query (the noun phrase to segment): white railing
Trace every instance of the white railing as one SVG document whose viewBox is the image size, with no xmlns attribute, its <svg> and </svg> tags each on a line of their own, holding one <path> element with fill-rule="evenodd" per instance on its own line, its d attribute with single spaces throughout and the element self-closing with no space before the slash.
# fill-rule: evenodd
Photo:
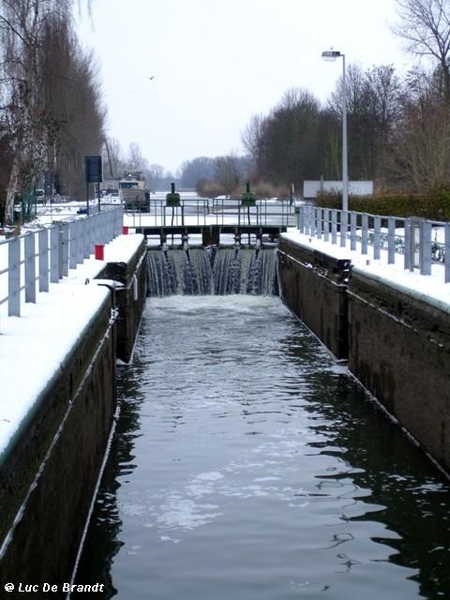
<svg viewBox="0 0 450 600">
<path fill-rule="evenodd" d="M 0 306 L 7 303 L 7 316 L 20 316 L 22 302 L 36 302 L 37 292 L 48 292 L 50 283 L 57 283 L 64 277 L 68 275 L 69 269 L 75 268 L 94 253 L 95 245 L 106 244 L 122 233 L 123 215 L 123 207 L 100 211 L 92 215 L 71 220 L 56 222 L 50 226 L 40 228 L 0 241 Z"/>
<path fill-rule="evenodd" d="M 298 229 L 302 233 L 362 254 L 367 256 L 369 246 L 373 247 L 373 260 L 381 260 L 382 256 L 388 264 L 395 264 L 397 255 L 403 255 L 403 269 L 413 271 L 417 268 L 422 275 L 430 275 L 433 263 L 442 265 L 445 283 L 450 282 L 450 223 L 426 220 L 415 217 L 402 218 L 324 208 L 305 204 L 298 208 Z"/>
<path fill-rule="evenodd" d="M 233 199 L 181 198 L 179 205 L 175 206 L 166 205 L 166 198 L 151 198 L 146 211 L 141 211 L 130 204 L 126 210 L 132 227 L 151 226 L 176 227 L 193 225 L 200 226 L 220 225 L 255 226 L 265 226 L 296 227 L 296 209 L 286 201 L 275 202 L 267 199 L 256 200 L 255 205 L 249 206 L 243 206 L 240 199 Z"/>
</svg>

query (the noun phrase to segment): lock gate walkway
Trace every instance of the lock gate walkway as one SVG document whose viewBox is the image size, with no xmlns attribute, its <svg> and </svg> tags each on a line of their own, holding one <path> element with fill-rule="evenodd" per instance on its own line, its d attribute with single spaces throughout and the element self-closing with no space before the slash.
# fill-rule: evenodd
<svg viewBox="0 0 450 600">
<path fill-rule="evenodd" d="M 148 212 L 128 209 L 125 215 L 124 223 L 147 238 L 158 238 L 162 244 L 171 238 L 180 237 L 182 241 L 187 240 L 193 235 L 202 235 L 202 245 L 219 244 L 223 235 L 233 236 L 235 241 L 240 241 L 241 237 L 247 235 L 260 240 L 264 238 L 274 242 L 281 233 L 287 231 L 288 227 L 296 227 L 298 219 L 296 208 L 286 201 L 272 200 L 259 200 L 252 206 L 243 206 L 240 200 L 225 199 L 181 198 L 179 206 L 167 206 L 165 199 L 155 199 L 151 198 Z"/>
</svg>

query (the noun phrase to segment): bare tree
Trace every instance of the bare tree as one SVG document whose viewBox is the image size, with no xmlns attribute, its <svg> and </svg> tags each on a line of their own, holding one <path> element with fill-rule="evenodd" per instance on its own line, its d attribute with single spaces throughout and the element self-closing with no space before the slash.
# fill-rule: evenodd
<svg viewBox="0 0 450 600">
<path fill-rule="evenodd" d="M 147 186 L 153 191 L 157 190 L 159 185 L 161 185 L 164 179 L 165 172 L 163 166 L 158 164 L 153 163 L 147 166 L 146 172 Z"/>
<path fill-rule="evenodd" d="M 392 176 L 418 190 L 434 188 L 450 184 L 450 115 L 447 103 L 443 97 L 435 94 L 435 87 L 434 78 L 418 68 L 408 74 L 401 104 L 401 114 L 397 120 L 392 147 L 394 161 L 390 164 Z"/>
<path fill-rule="evenodd" d="M 215 180 L 222 188 L 224 193 L 228 196 L 230 195 L 238 189 L 242 178 L 239 158 L 235 155 L 231 154 L 226 156 L 216 158 L 215 163 Z"/>
<path fill-rule="evenodd" d="M 303 89 L 292 89 L 285 93 L 281 101 L 265 121 L 260 143 L 261 168 L 265 177 L 274 183 L 285 184 L 294 183 L 297 188 L 302 187 L 304 178 L 309 178 L 318 172 L 317 139 L 317 127 L 320 108 L 318 100 L 309 92 Z"/>
<path fill-rule="evenodd" d="M 341 161 L 342 155 L 342 140 L 341 142 L 342 127 L 340 123 L 340 117 L 332 107 L 328 106 L 321 110 L 318 120 L 317 133 L 317 156 L 320 167 L 320 174 L 325 176 L 325 178 L 333 180 L 339 180 L 342 174 L 342 165 Z"/>
<path fill-rule="evenodd" d="M 443 77 L 445 99 L 449 101 L 450 95 L 450 0 L 397 0 L 399 23 L 392 28 L 393 32 L 405 40 L 407 50 L 416 56 L 428 56 L 435 59 Z"/>
<path fill-rule="evenodd" d="M 129 151 L 127 159 L 127 168 L 134 171 L 145 171 L 148 167 L 148 161 L 143 157 L 141 149 L 139 144 L 135 142 L 131 142 L 129 146 Z"/>
<path fill-rule="evenodd" d="M 53 174 L 56 192 L 74 196 L 84 195 L 84 156 L 88 154 L 100 154 L 103 146 L 105 113 L 101 99 L 98 66 L 92 54 L 83 52 L 70 26 L 62 19 L 53 17 L 49 22 L 42 44 L 43 61 L 41 71 L 44 84 L 42 96 L 47 147 L 47 160 L 46 169 Z"/>
<path fill-rule="evenodd" d="M 122 152 L 120 144 L 118 140 L 114 138 L 105 137 L 104 144 L 104 148 L 102 153 L 103 157 L 103 163 L 108 165 L 107 171 L 110 177 L 118 177 L 119 174 L 123 167 Z"/>
<path fill-rule="evenodd" d="M 262 174 L 262 152 L 264 132 L 267 120 L 263 115 L 254 115 L 249 123 L 241 133 L 241 137 L 243 145 L 253 158 L 256 169 L 256 178 L 259 178 Z"/>
<path fill-rule="evenodd" d="M 0 32 L 2 47 L 2 71 L 1 75 L 2 95 L 5 100 L 3 108 L 3 122 L 10 133 L 12 161 L 5 202 L 5 221 L 10 224 L 13 220 L 14 198 L 17 190 L 24 185 L 29 184 L 30 174 L 29 169 L 35 162 L 43 164 L 43 148 L 41 142 L 42 134 L 41 125 L 42 107 L 40 101 L 41 82 L 39 75 L 38 41 L 42 23 L 42 17 L 39 4 L 22 1 L 10 2 L 2 0 L 0 16 Z"/>
<path fill-rule="evenodd" d="M 214 178 L 215 162 L 214 158 L 204 157 L 197 157 L 189 161 L 185 161 L 180 168 L 180 183 L 185 187 L 194 189 L 200 180 L 210 180 Z"/>
<path fill-rule="evenodd" d="M 391 65 L 374 67 L 364 72 L 360 66 L 352 64 L 348 67 L 346 83 L 349 141 L 349 169 L 353 178 L 372 179 L 380 176 L 389 150 L 392 131 L 399 113 L 400 83 L 394 69 Z M 337 120 L 342 121 L 342 96 L 343 92 L 341 79 L 330 99 L 329 107 Z M 335 156 L 336 142 L 335 135 L 330 135 L 330 149 L 325 152 Z"/>
<path fill-rule="evenodd" d="M 51 171 L 57 184 L 65 177 L 68 188 L 74 189 L 78 187 L 82 172 L 82 152 L 100 152 L 103 136 L 104 111 L 101 105 L 99 87 L 92 61 L 86 60 L 77 43 L 72 26 L 72 0 L 0 0 L 0 96 L 2 100 L 0 111 L 1 129 L 8 141 L 10 165 L 5 205 L 5 218 L 7 222 L 12 222 L 15 193 L 29 190 L 41 179 L 44 170 Z"/>
</svg>

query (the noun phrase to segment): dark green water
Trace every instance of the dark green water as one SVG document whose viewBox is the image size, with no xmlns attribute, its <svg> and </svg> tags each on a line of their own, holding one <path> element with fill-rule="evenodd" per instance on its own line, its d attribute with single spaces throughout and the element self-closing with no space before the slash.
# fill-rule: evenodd
<svg viewBox="0 0 450 600">
<path fill-rule="evenodd" d="M 283 600 L 296 598 L 334 600 L 401 600 L 450 598 L 450 569 L 449 484 L 430 462 L 378 408 L 342 366 L 337 365 L 312 334 L 289 313 L 278 298 L 255 296 L 177 296 L 149 299 L 133 365 L 121 368 L 119 385 L 121 413 L 78 573 L 77 583 L 103 583 L 107 591 L 94 597 L 130 600 Z"/>
</svg>

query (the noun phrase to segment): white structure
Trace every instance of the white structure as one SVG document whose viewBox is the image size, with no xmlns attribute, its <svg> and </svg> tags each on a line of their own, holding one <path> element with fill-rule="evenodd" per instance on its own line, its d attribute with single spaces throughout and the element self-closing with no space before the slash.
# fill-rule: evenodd
<svg viewBox="0 0 450 600">
<path fill-rule="evenodd" d="M 305 180 L 303 184 L 303 197 L 306 199 L 315 199 L 320 192 L 327 193 L 342 193 L 343 188 L 342 181 L 338 180 L 334 181 L 316 180 Z M 352 195 L 373 195 L 373 181 L 366 180 L 368 181 L 352 181 L 348 182 L 348 193 Z"/>
</svg>

